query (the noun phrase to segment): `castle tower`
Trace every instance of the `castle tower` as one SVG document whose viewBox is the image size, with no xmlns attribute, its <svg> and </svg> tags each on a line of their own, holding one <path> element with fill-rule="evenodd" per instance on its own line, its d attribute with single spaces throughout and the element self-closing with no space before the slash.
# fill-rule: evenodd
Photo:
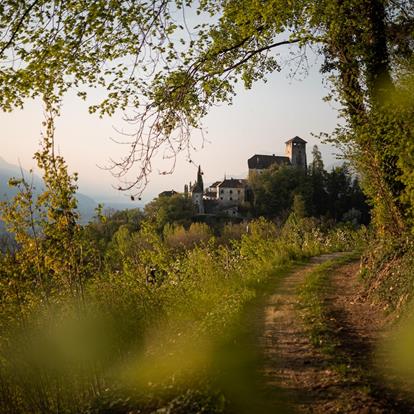
<svg viewBox="0 0 414 414">
<path fill-rule="evenodd" d="M 194 185 L 191 189 L 192 197 L 193 204 L 194 204 L 199 213 L 203 214 L 204 212 L 204 200 L 203 202 L 204 187 L 201 168 L 199 165 L 197 176 L 197 180 Z"/>
<path fill-rule="evenodd" d="M 297 136 L 285 142 L 286 146 L 285 152 L 286 156 L 290 158 L 291 165 L 303 169 L 305 172 L 307 168 L 306 147 L 307 142 L 301 138 Z"/>
</svg>

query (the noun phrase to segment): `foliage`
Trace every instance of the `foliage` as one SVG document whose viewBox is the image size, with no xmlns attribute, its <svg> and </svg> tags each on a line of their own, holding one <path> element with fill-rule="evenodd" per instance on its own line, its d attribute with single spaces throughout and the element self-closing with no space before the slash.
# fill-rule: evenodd
<svg viewBox="0 0 414 414">
<path fill-rule="evenodd" d="M 84 231 L 78 221 L 79 217 L 76 207 L 76 175 L 70 176 L 63 158 L 54 154 L 54 118 L 58 111 L 46 102 L 47 116 L 41 150 L 34 155 L 38 165 L 43 171 L 44 192 L 34 198 L 34 188 L 24 179 L 10 179 L 10 185 L 17 186 L 20 190 L 13 201 L 1 203 L 2 219 L 16 240 L 17 248 L 6 252 L 2 255 L 0 264 L 1 282 L 1 354 L 1 375 L 5 380 L 1 394 L 2 406 L 6 410 L 33 411 L 44 412 L 56 410 L 59 404 L 68 404 L 67 395 L 74 391 L 84 395 L 87 391 L 77 388 L 61 389 L 60 401 L 49 397 L 46 387 L 59 382 L 59 366 L 53 371 L 55 359 L 48 352 L 53 343 L 43 336 L 44 342 L 38 337 L 41 320 L 45 333 L 71 308 L 74 316 L 85 311 L 85 285 L 98 269 L 94 248 L 84 239 Z M 37 365 L 42 357 L 48 357 L 45 361 L 46 371 L 40 373 Z M 57 358 L 61 349 L 56 346 Z M 90 379 L 94 374 L 90 371 L 87 375 Z M 19 376 L 26 379 L 19 383 Z M 78 361 L 74 361 L 74 366 L 79 366 Z M 32 385 L 25 388 L 24 382 Z"/>
<path fill-rule="evenodd" d="M 89 268 L 94 262 L 88 247 L 83 244 L 83 229 L 78 223 L 79 215 L 76 209 L 77 205 L 75 193 L 77 188 L 76 184 L 77 176 L 69 176 L 63 157 L 54 155 L 54 144 L 53 139 L 55 110 L 48 106 L 49 115 L 45 124 L 46 130 L 43 140 L 43 148 L 34 155 L 38 165 L 44 172 L 43 179 L 46 190 L 35 199 L 33 189 L 25 179 L 10 179 L 10 185 L 19 187 L 20 191 L 11 204 L 6 202 L 2 203 L 2 216 L 7 228 L 14 236 L 19 248 L 5 257 L 9 261 L 14 264 L 7 272 L 12 279 L 14 274 L 24 278 L 29 285 L 34 284 L 47 303 L 49 297 L 59 285 L 65 286 L 65 291 L 69 292 L 76 297 L 82 296 L 83 284 Z"/>
<path fill-rule="evenodd" d="M 358 141 L 358 145 L 346 148 L 347 154 L 358 166 L 361 173 L 363 187 L 373 206 L 373 217 L 375 225 L 381 234 L 399 238 L 406 231 L 410 231 L 412 220 L 412 162 L 411 158 L 413 138 L 413 86 L 412 76 L 405 76 L 395 88 L 389 90 L 388 99 L 382 106 L 369 114 L 364 123 L 353 131 L 341 131 L 345 135 L 343 140 L 350 139 Z M 352 135 L 351 139 L 348 135 Z"/>
<path fill-rule="evenodd" d="M 298 244 L 296 238 L 284 238 L 283 233 L 292 233 L 291 229 L 284 230 L 263 219 L 252 221 L 241 235 L 225 244 L 217 243 L 205 224 L 194 223 L 187 231 L 182 226 L 166 227 L 164 234 L 160 234 L 156 221 L 140 221 L 138 229 L 127 223 L 119 226 L 109 243 L 99 245 L 104 249 L 99 262 L 94 253 L 94 238 L 77 223 L 74 194 L 76 187 L 68 173 L 62 158 L 53 156 L 53 142 L 46 137 L 44 150 L 38 156 L 48 188 L 37 202 L 30 196 L 30 188 L 22 187 L 25 191 L 15 198 L 14 204 L 3 206 L 4 215 L 19 241 L 19 248 L 2 256 L 0 262 L 2 303 L 0 354 L 1 403 L 6 412 L 101 412 L 170 410 L 174 412 L 222 412 L 235 404 L 238 412 L 249 411 L 251 407 L 243 403 L 241 409 L 236 400 L 244 401 L 242 388 L 250 385 L 243 373 L 234 373 L 235 366 L 242 367 L 244 363 L 239 354 L 228 355 L 227 349 L 243 327 L 240 319 L 244 310 L 270 275 L 277 275 L 296 261 L 343 245 L 330 243 L 332 235 L 300 222 L 307 219 L 296 218 L 304 242 Z M 40 205 L 40 218 L 32 224 L 32 209 Z M 239 376 L 237 381 L 228 380 L 230 374 Z"/>
<path fill-rule="evenodd" d="M 305 178 L 303 172 L 296 168 L 284 167 L 272 167 L 260 174 L 255 174 L 251 179 L 251 184 L 254 195 L 254 208 L 256 216 L 263 216 L 272 217 L 283 216 L 292 206 L 295 190 L 300 192 Z"/>
<path fill-rule="evenodd" d="M 139 191 L 151 169 L 151 157 L 164 144 L 167 156 L 174 159 L 177 153 L 191 150 L 190 131 L 199 126 L 210 107 L 220 102 L 231 102 L 238 80 L 248 88 L 271 73 L 281 69 L 284 59 L 273 51 L 289 47 L 300 66 L 307 64 L 306 53 L 309 46 L 323 57 L 322 72 L 330 75 L 332 94 L 342 105 L 342 111 L 351 129 L 363 125 L 368 115 L 380 107 L 389 87 L 393 85 L 393 73 L 405 68 L 412 57 L 413 11 L 409 1 L 403 0 L 326 0 L 317 2 L 305 0 L 292 3 L 285 0 L 268 0 L 265 4 L 248 0 L 207 0 L 202 2 L 175 0 L 153 0 L 137 4 L 122 1 L 103 2 L 41 0 L 16 2 L 5 0 L 0 10 L 0 26 L 2 33 L 0 45 L 0 104 L 4 111 L 23 104 L 25 98 L 45 93 L 56 99 L 73 87 L 83 99 L 87 97 L 88 88 L 100 85 L 107 92 L 103 101 L 91 106 L 89 110 L 112 114 L 118 108 L 134 107 L 139 111 L 131 116 L 131 122 L 138 123 L 137 134 L 131 138 L 131 153 L 113 166 L 120 177 L 139 160 L 142 164 L 134 182 L 125 184 L 124 189 L 131 190 L 135 184 Z M 363 149 L 381 155 L 378 147 L 371 138 Z M 377 172 L 383 174 L 383 162 L 379 161 Z M 361 144 L 362 140 L 351 138 L 354 143 Z M 54 88 L 50 90 L 50 81 L 54 81 Z"/>
<path fill-rule="evenodd" d="M 240 240 L 243 234 L 244 234 L 248 231 L 248 227 L 249 226 L 244 223 L 238 223 L 238 224 L 230 222 L 224 225 L 220 232 L 220 237 L 219 241 L 224 243 L 228 243 L 232 241 L 233 240 Z"/>
<path fill-rule="evenodd" d="M 349 220 L 367 224 L 369 220 L 369 209 L 365 197 L 360 188 L 358 178 L 352 175 L 347 164 L 334 168 L 328 173 L 323 167 L 323 161 L 316 145 L 313 150 L 314 157 L 306 176 L 300 170 L 288 166 L 271 168 L 260 175 L 254 175 L 251 179 L 251 184 L 254 194 L 254 215 L 261 215 L 272 218 L 277 217 L 285 217 L 292 208 L 296 213 L 300 216 L 327 217 L 337 221 Z"/>
<path fill-rule="evenodd" d="M 362 272 L 367 292 L 373 300 L 381 301 L 385 307 L 400 314 L 411 300 L 413 289 L 412 277 L 413 271 L 412 251 L 411 247 L 413 215 L 412 204 L 413 197 L 412 176 L 412 162 L 411 158 L 413 138 L 413 87 L 411 65 L 405 69 L 401 69 L 394 87 L 387 89 L 388 93 L 387 100 L 370 112 L 362 124 L 352 130 L 343 128 L 338 134 L 344 134 L 339 138 L 342 142 L 349 143 L 345 147 L 345 154 L 357 165 L 360 172 L 361 184 L 372 206 L 372 217 L 375 231 L 365 249 Z"/>
<path fill-rule="evenodd" d="M 296 194 L 295 208 L 283 229 L 262 219 L 252 222 L 239 241 L 219 245 L 213 239 L 188 250 L 173 249 L 161 238 L 166 224 L 190 227 L 191 201 L 180 196 L 158 199 L 145 210 L 152 219 L 135 227 L 125 223 L 108 231 L 106 242 L 100 243 L 101 255 L 95 254 L 94 235 L 79 226 L 75 200 L 76 178 L 69 175 L 62 158 L 53 153 L 53 119 L 58 113 L 54 108 L 68 89 L 75 88 L 81 98 L 86 98 L 88 88 L 100 85 L 108 92 L 105 99 L 89 109 L 106 115 L 130 105 L 138 111 L 130 119 L 138 128 L 130 143 L 131 153 L 115 166 L 120 177 L 138 160 L 142 161 L 135 180 L 123 189 L 140 191 L 151 168 L 151 158 L 164 144 L 167 159 L 191 148 L 190 132 L 199 126 L 212 104 L 231 102 L 238 80 L 248 88 L 282 66 L 273 50 L 289 45 L 297 57 L 305 58 L 306 46 L 314 46 L 324 58 L 322 72 L 331 74 L 332 98 L 339 100 L 346 123 L 334 137 L 356 164 L 366 192 L 373 206 L 376 230 L 389 244 L 374 261 L 373 270 L 388 268 L 397 249 L 412 249 L 401 241 L 412 226 L 413 175 L 412 160 L 412 63 L 413 11 L 409 1 L 365 0 L 286 1 L 208 0 L 197 3 L 197 12 L 209 18 L 189 29 L 174 18 L 194 4 L 193 0 L 153 0 L 148 2 L 24 0 L 4 0 L 0 6 L 0 105 L 4 111 L 22 106 L 26 97 L 48 96 L 48 116 L 43 149 L 35 156 L 44 173 L 46 191 L 34 201 L 32 187 L 24 180 L 11 181 L 22 189 L 12 204 L 4 204 L 2 213 L 19 246 L 1 256 L 0 390 L 3 410 L 11 412 L 52 412 L 113 411 L 200 410 L 200 400 L 210 412 L 222 410 L 233 390 L 203 393 L 228 367 L 215 360 L 218 339 L 231 342 L 240 314 L 269 275 L 312 254 L 355 246 L 354 230 L 346 227 L 327 232 L 304 214 L 355 217 L 353 198 L 358 188 L 344 167 L 325 174 L 315 149 L 310 182 L 305 188 L 293 170 L 282 169 L 264 174 L 257 193 L 259 215 L 271 208 L 270 214 L 289 214 Z M 411 255 L 401 254 L 403 266 L 401 281 L 402 298 L 410 288 Z M 271 188 L 277 184 L 283 197 L 273 198 Z M 192 233 L 177 226 L 177 235 Z M 194 231 L 207 241 L 206 231 Z"/>
<path fill-rule="evenodd" d="M 211 230 L 207 224 L 195 222 L 191 224 L 187 231 L 183 226 L 172 226 L 167 224 L 164 228 L 163 234 L 165 243 L 170 247 L 173 248 L 189 249 L 196 246 L 194 245 L 205 244 L 209 241 L 212 236 Z"/>
<path fill-rule="evenodd" d="M 153 221 L 158 232 L 162 233 L 163 229 L 166 224 L 175 225 L 181 225 L 185 227 L 189 227 L 194 213 L 192 200 L 181 194 L 175 194 L 170 197 L 166 196 L 159 196 L 145 206 L 144 212 L 149 219 Z"/>
<path fill-rule="evenodd" d="M 411 236 L 398 239 L 392 238 L 381 240 L 371 236 L 367 244 L 362 260 L 363 268 L 362 267 L 361 277 L 364 283 L 366 291 L 373 300 L 381 303 L 388 311 L 393 312 L 397 315 L 402 315 L 412 303 L 414 296 L 414 280 L 413 276 L 414 260 L 414 243 Z"/>
<path fill-rule="evenodd" d="M 131 233 L 139 230 L 141 221 L 144 219 L 144 215 L 142 211 L 138 209 L 126 209 L 128 210 L 114 211 L 108 210 L 104 212 L 104 214 L 97 218 L 86 226 L 85 230 L 88 236 L 97 244 L 101 246 L 99 250 L 103 251 L 106 249 L 107 245 L 112 239 L 114 235 L 121 226 L 126 226 Z"/>
<path fill-rule="evenodd" d="M 414 345 L 413 321 L 413 317 L 411 313 L 406 319 L 401 322 L 395 331 L 391 333 L 391 337 L 386 339 L 381 345 L 381 350 L 390 360 L 389 366 L 382 367 L 386 374 L 388 374 L 390 378 L 399 378 L 400 382 L 407 385 L 407 388 L 413 386 L 414 363 L 412 350 Z"/>
</svg>

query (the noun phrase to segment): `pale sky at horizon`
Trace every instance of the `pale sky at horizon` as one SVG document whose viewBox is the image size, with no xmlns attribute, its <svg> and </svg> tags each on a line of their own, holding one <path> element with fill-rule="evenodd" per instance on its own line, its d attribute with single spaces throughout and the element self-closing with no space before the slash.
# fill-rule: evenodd
<svg viewBox="0 0 414 414">
<path fill-rule="evenodd" d="M 328 145 L 322 145 L 311 133 L 332 132 L 338 123 L 337 112 L 330 104 L 321 100 L 329 92 L 322 86 L 322 79 L 316 64 L 302 81 L 289 80 L 287 70 L 270 75 L 267 83 L 259 82 L 249 91 L 240 88 L 232 106 L 222 105 L 211 110 L 204 123 L 209 143 L 191 156 L 195 164 L 200 164 L 204 172 L 205 184 L 221 179 L 224 175 L 241 177 L 247 174 L 247 159 L 256 153 L 284 155 L 284 142 L 297 134 L 308 142 L 307 150 L 309 163 L 312 147 L 315 143 L 321 149 L 325 165 L 329 167 L 336 161 L 333 153 L 337 151 Z M 108 171 L 100 169 L 97 165 L 108 165 L 108 158 L 119 158 L 125 149 L 111 141 L 110 137 L 119 138 L 113 127 L 120 129 L 127 127 L 120 113 L 111 118 L 100 119 L 95 115 L 89 115 L 86 104 L 71 94 L 65 98 L 61 117 L 57 123 L 56 140 L 60 152 L 65 158 L 71 171 L 78 171 L 80 191 L 100 201 L 109 200 L 124 202 L 128 201 L 127 195 L 111 188 L 118 184 Z M 13 164 L 21 163 L 24 168 L 34 168 L 33 153 L 37 151 L 43 117 L 41 103 L 30 101 L 23 110 L 17 110 L 12 113 L 0 113 L 0 120 L 3 127 L 1 157 Z M 195 180 L 196 166 L 188 163 L 182 155 L 178 159 L 176 169 L 173 175 L 152 174 L 151 181 L 143 196 L 144 203 L 162 191 L 172 189 L 182 191 L 184 184 Z M 165 170 L 168 166 L 158 158 L 153 169 Z M 200 148 L 201 138 L 198 132 L 193 138 L 194 144 Z"/>
</svg>

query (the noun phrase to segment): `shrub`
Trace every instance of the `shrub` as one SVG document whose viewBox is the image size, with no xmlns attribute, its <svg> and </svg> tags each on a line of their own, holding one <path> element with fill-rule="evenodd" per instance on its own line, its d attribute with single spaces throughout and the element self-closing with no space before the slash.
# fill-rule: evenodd
<svg viewBox="0 0 414 414">
<path fill-rule="evenodd" d="M 164 228 L 164 239 L 166 244 L 170 247 L 176 249 L 180 248 L 183 249 L 190 249 L 200 244 L 205 243 L 212 237 L 212 233 L 208 225 L 204 223 L 192 223 L 187 231 L 182 225 L 175 226 L 167 224 Z"/>
</svg>

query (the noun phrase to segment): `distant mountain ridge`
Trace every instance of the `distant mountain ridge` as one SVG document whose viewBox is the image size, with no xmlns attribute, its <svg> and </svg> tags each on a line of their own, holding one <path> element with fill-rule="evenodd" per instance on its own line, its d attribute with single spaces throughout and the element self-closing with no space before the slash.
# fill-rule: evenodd
<svg viewBox="0 0 414 414">
<path fill-rule="evenodd" d="M 9 179 L 13 177 L 18 179 L 22 177 L 22 173 L 26 179 L 33 183 L 36 193 L 41 193 L 43 186 L 43 181 L 39 176 L 24 169 L 19 166 L 9 163 L 0 157 L 0 201 L 4 201 L 9 200 L 16 195 L 18 189 L 8 186 Z M 78 201 L 78 210 L 81 216 L 81 222 L 84 223 L 88 222 L 95 214 L 95 209 L 98 204 L 93 198 L 81 193 L 76 193 L 76 197 Z"/>
</svg>

